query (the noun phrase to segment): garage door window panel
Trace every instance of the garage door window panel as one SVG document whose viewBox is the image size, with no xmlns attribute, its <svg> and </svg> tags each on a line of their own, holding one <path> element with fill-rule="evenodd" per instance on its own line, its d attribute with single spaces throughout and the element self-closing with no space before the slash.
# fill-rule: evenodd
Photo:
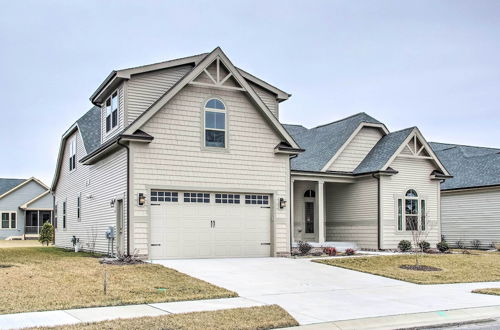
<svg viewBox="0 0 500 330">
<path fill-rule="evenodd" d="M 215 195 L 215 200 L 216 204 L 240 204 L 240 195 L 238 194 L 230 194 L 222 193 L 218 193 L 216 194 Z"/>
<path fill-rule="evenodd" d="M 265 195 L 245 195 L 245 204 L 254 205 L 269 205 L 269 196 Z"/>
<path fill-rule="evenodd" d="M 210 194 L 208 193 L 199 193 L 191 192 L 187 192 L 185 193 L 184 194 L 184 202 L 187 203 L 210 203 Z"/>
<path fill-rule="evenodd" d="M 154 202 L 178 202 L 178 192 L 158 191 L 151 191 L 151 201 Z"/>
</svg>

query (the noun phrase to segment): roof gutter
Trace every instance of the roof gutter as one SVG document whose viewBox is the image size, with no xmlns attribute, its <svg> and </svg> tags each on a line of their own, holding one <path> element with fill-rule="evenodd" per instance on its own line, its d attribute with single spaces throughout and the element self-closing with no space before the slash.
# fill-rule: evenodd
<svg viewBox="0 0 500 330">
<path fill-rule="evenodd" d="M 106 85 L 107 85 L 116 77 L 117 73 L 117 71 L 113 70 L 98 87 L 90 97 L 89 100 L 90 98 L 91 103 L 97 106 L 98 104 L 95 103 L 95 98 L 99 95 Z"/>
</svg>

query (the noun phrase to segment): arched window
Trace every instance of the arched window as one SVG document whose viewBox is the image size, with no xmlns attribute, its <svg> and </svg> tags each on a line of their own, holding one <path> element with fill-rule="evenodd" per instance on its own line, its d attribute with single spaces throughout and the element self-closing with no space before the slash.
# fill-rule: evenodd
<svg viewBox="0 0 500 330">
<path fill-rule="evenodd" d="M 412 231 L 425 230 L 426 226 L 426 203 L 424 199 L 420 198 L 416 190 L 410 189 L 406 191 L 404 198 L 400 198 L 397 200 L 398 206 L 398 223 L 397 227 L 399 231 Z"/>
<path fill-rule="evenodd" d="M 315 196 L 315 191 L 313 190 L 308 190 L 304 193 L 304 197 L 314 198 Z"/>
<path fill-rule="evenodd" d="M 205 147 L 226 148 L 226 108 L 224 104 L 221 100 L 214 98 L 207 100 L 204 106 L 204 128 L 205 132 L 204 137 L 205 143 Z"/>
</svg>

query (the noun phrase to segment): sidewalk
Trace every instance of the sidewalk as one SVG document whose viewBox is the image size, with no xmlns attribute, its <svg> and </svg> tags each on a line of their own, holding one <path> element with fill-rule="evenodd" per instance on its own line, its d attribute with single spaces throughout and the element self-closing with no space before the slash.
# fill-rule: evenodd
<svg viewBox="0 0 500 330">
<path fill-rule="evenodd" d="M 104 307 L 73 309 L 67 310 L 36 312 L 9 314 L 0 315 L 0 329 L 16 329 L 28 327 L 45 326 L 52 326 L 74 324 L 82 322 L 95 322 L 123 318 L 131 318 L 149 316 L 158 316 L 162 315 L 204 311 L 209 311 L 236 308 L 261 306 L 265 304 L 250 300 L 245 298 L 238 297 L 234 298 L 215 299 L 161 303 Z"/>
<path fill-rule="evenodd" d="M 356 319 L 312 324 L 289 328 L 285 329 L 322 330 L 352 330 L 356 329 L 373 330 L 382 330 L 403 329 L 412 328 L 410 329 L 438 326 L 478 322 L 492 322 L 496 319 L 500 318 L 500 306 L 492 306 L 488 307 L 472 308 L 411 314 L 407 314 L 379 317 Z"/>
</svg>

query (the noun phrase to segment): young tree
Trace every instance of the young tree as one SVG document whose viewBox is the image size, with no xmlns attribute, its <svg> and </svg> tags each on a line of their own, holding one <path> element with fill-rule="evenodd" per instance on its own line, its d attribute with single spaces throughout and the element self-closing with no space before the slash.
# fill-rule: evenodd
<svg viewBox="0 0 500 330">
<path fill-rule="evenodd" d="M 54 228 L 52 224 L 48 222 L 47 222 L 45 223 L 44 223 L 40 231 L 39 236 L 39 242 L 43 244 L 45 243 L 48 247 L 49 243 L 53 242 L 54 236 Z"/>
<path fill-rule="evenodd" d="M 411 230 L 413 244 L 415 251 L 415 262 L 416 266 L 420 266 L 420 257 L 425 251 L 425 245 L 426 239 L 435 226 L 435 221 L 430 220 L 427 213 L 426 213 L 419 218 L 421 219 L 414 218 L 413 221 L 408 221 L 407 224 Z"/>
</svg>

